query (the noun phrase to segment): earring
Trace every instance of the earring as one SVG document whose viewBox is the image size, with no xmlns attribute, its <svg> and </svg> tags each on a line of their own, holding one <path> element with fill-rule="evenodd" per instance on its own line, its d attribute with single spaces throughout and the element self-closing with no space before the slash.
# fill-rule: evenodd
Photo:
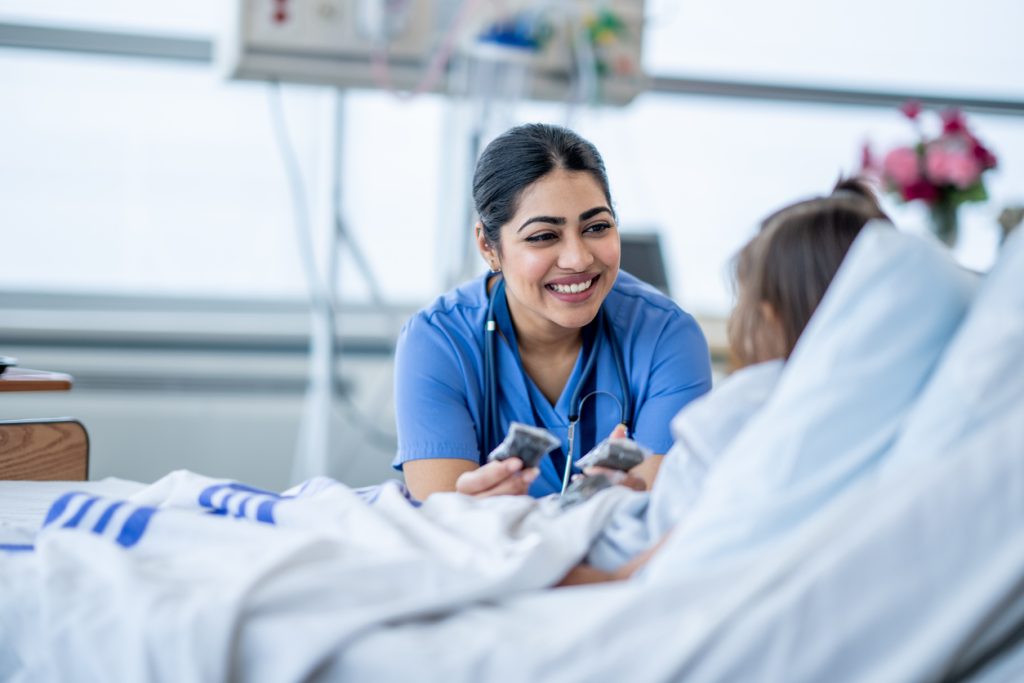
<svg viewBox="0 0 1024 683">
<path fill-rule="evenodd" d="M 490 272 L 493 273 L 500 273 L 502 268 L 493 262 L 489 263 L 490 268 Z"/>
</svg>

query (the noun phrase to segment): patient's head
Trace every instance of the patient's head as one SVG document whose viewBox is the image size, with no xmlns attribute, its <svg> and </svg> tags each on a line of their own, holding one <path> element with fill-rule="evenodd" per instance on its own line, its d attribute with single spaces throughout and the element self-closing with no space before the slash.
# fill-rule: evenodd
<svg viewBox="0 0 1024 683">
<path fill-rule="evenodd" d="M 839 180 L 831 195 L 801 201 L 782 208 L 764 219 L 758 234 L 745 245 L 736 258 L 737 303 L 729 322 L 729 341 L 735 364 L 740 367 L 777 358 L 788 358 L 852 244 L 864 225 L 873 220 L 889 220 L 880 207 L 872 191 L 861 179 Z"/>
</svg>

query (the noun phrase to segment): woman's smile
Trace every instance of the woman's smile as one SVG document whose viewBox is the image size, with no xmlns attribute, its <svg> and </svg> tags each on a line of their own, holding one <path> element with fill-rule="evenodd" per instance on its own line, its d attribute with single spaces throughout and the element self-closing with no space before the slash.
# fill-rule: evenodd
<svg viewBox="0 0 1024 683">
<path fill-rule="evenodd" d="M 545 285 L 546 289 L 557 299 L 569 303 L 575 303 L 587 300 L 597 291 L 593 285 L 599 280 L 599 275 L 584 274 L 586 275 L 567 278 L 563 278 Z"/>
</svg>

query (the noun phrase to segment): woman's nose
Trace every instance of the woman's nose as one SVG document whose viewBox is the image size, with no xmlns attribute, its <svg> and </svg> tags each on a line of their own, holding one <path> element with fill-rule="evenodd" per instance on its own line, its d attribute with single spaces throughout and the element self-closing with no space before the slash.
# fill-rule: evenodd
<svg viewBox="0 0 1024 683">
<path fill-rule="evenodd" d="M 559 256 L 558 262 L 558 266 L 564 270 L 581 271 L 585 270 L 591 266 L 594 261 L 594 256 L 584 239 L 578 236 L 574 236 L 564 240 Z"/>
</svg>

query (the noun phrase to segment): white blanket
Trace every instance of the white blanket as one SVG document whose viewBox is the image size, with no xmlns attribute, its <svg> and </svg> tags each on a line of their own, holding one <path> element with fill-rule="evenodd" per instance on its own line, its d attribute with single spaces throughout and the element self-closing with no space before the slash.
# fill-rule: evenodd
<svg viewBox="0 0 1024 683">
<path fill-rule="evenodd" d="M 318 485 L 291 499 L 184 472 L 175 472 L 125 502 L 72 492 L 55 503 L 32 553 L 0 553 L 0 622 L 5 630 L 0 647 L 0 678 L 33 681 L 301 681 L 358 633 L 392 620 L 439 613 L 473 601 L 503 598 L 520 591 L 553 584 L 578 562 L 625 489 L 608 489 L 584 505 L 561 512 L 556 501 L 513 497 L 476 500 L 456 494 L 437 495 L 419 508 L 410 505 L 396 485 L 386 485 L 372 507 L 341 484 Z"/>
<path fill-rule="evenodd" d="M 337 655 L 334 669 L 322 680 L 402 680 L 464 682 L 487 680 L 572 681 L 608 680 L 714 682 L 749 681 L 898 683 L 939 679 L 942 673 L 958 668 L 966 645 L 978 639 L 1024 576 L 1024 423 L 1005 413 L 998 424 L 946 453 L 937 466 L 878 482 L 864 482 L 821 515 L 753 562 L 735 562 L 713 568 L 687 564 L 686 548 L 671 541 L 656 558 L 649 577 L 631 583 L 567 589 L 515 597 L 498 606 L 475 606 L 439 620 L 402 623 L 370 632 Z"/>
</svg>

